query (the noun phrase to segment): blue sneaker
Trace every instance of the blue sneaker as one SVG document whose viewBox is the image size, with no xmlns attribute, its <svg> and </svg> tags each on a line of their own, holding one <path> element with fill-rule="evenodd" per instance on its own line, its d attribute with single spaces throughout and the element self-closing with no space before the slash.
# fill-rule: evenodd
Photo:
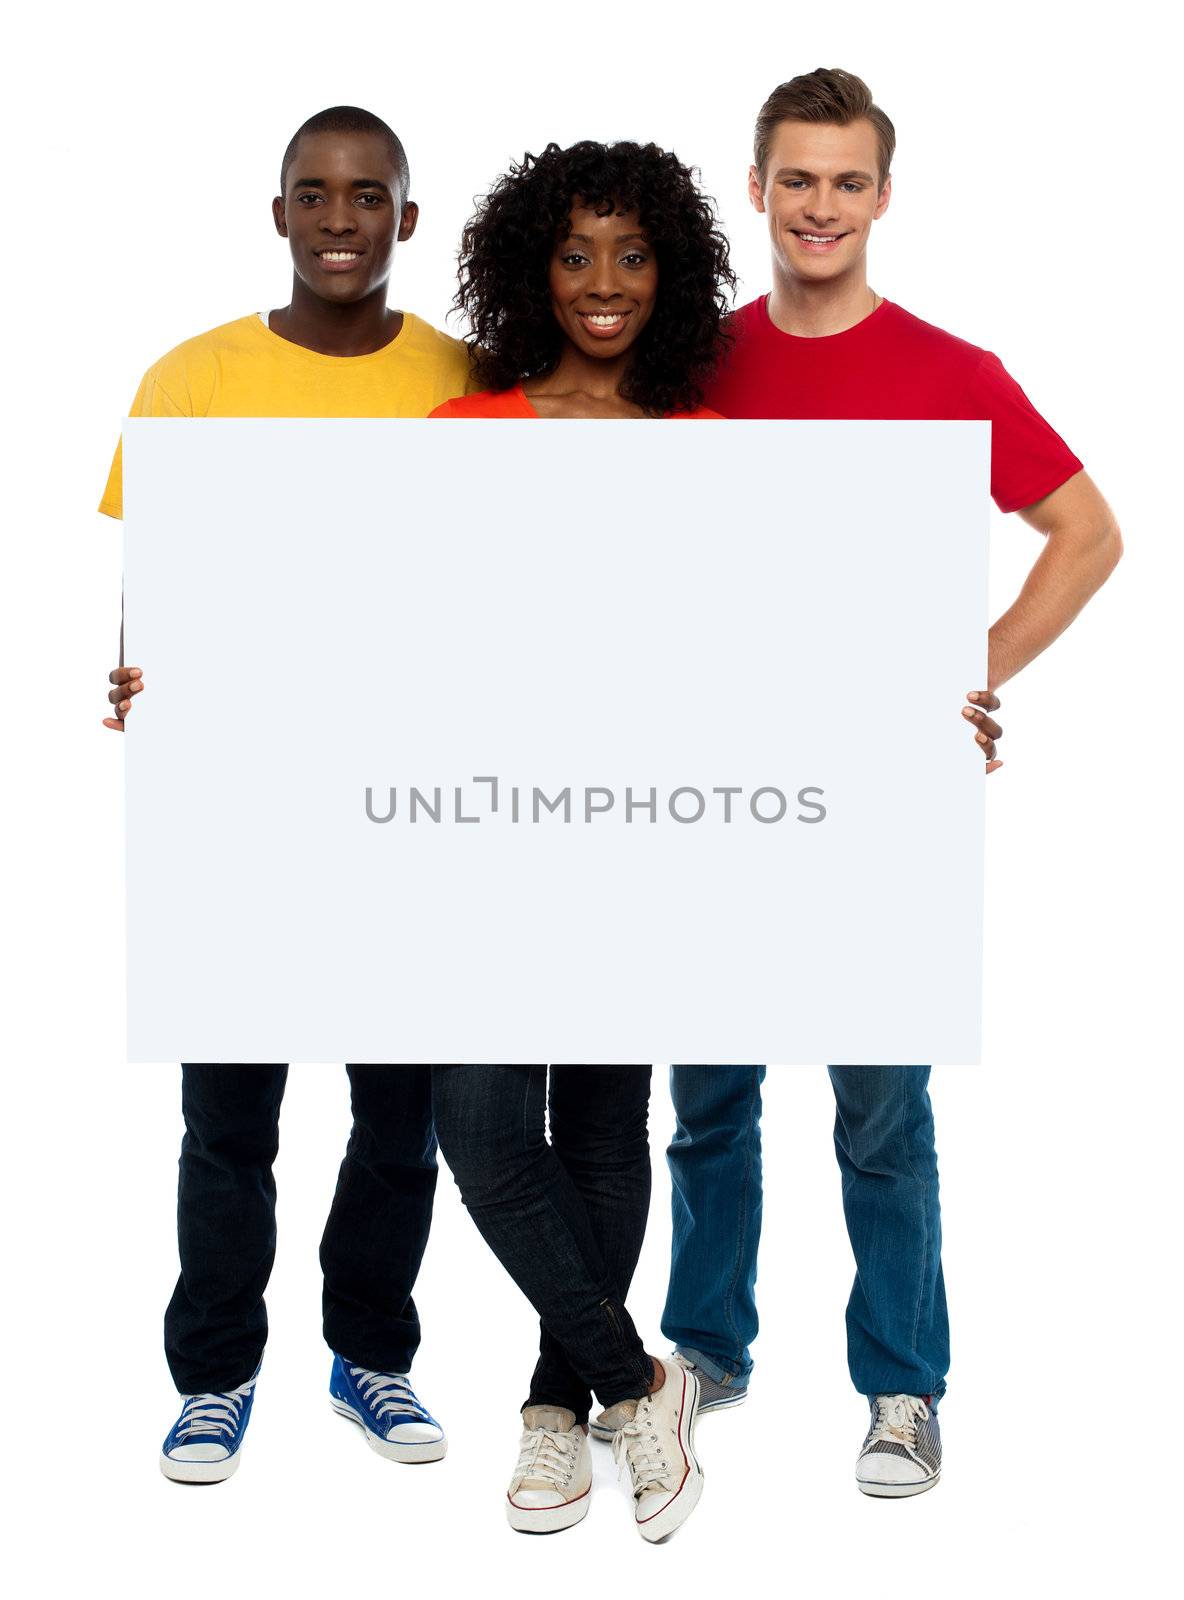
<svg viewBox="0 0 1184 1600">
<path fill-rule="evenodd" d="M 222 1482 L 236 1471 L 241 1447 L 251 1413 L 259 1368 L 244 1385 L 230 1391 L 204 1393 L 185 1396 L 182 1411 L 162 1445 L 160 1463 L 162 1474 L 174 1481 L 192 1483 Z"/>
<path fill-rule="evenodd" d="M 407 1375 L 370 1370 L 350 1363 L 335 1352 L 330 1381 L 330 1397 L 334 1410 L 360 1426 L 370 1447 L 388 1459 L 409 1463 L 427 1462 L 441 1459 L 446 1455 L 447 1443 L 443 1429 L 417 1399 Z"/>
</svg>

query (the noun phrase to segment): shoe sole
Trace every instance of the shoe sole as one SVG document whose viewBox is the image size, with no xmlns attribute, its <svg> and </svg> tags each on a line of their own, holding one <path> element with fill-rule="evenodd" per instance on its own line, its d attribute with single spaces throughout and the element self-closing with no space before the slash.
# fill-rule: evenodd
<svg viewBox="0 0 1184 1600">
<path fill-rule="evenodd" d="M 723 1410 L 734 1409 L 745 1403 L 747 1396 L 746 1391 L 739 1391 L 734 1396 L 724 1399 L 718 1399 L 705 1402 L 701 1400 L 697 1412 L 697 1417 Z M 589 1436 L 603 1443 L 611 1444 L 614 1436 L 612 1431 L 601 1426 L 594 1420 L 589 1423 Z"/>
<path fill-rule="evenodd" d="M 368 1445 L 383 1458 L 406 1464 L 421 1464 L 443 1459 L 447 1452 L 447 1439 L 443 1438 L 437 1441 L 424 1441 L 419 1443 L 403 1444 L 382 1439 L 371 1431 L 348 1405 L 331 1395 L 331 1404 L 335 1412 L 355 1424 L 363 1434 Z"/>
<path fill-rule="evenodd" d="M 179 1461 L 169 1457 L 162 1452 L 160 1456 L 160 1470 L 167 1479 L 174 1482 L 196 1484 L 209 1484 L 224 1481 L 235 1473 L 239 1462 L 238 1451 L 223 1460 L 213 1462 Z"/>
<path fill-rule="evenodd" d="M 699 1413 L 700 1390 L 698 1380 L 692 1372 L 686 1372 L 693 1384 L 689 1418 L 687 1424 L 686 1451 L 690 1468 L 688 1475 L 674 1499 L 660 1512 L 645 1521 L 636 1524 L 642 1538 L 651 1543 L 662 1542 L 677 1530 L 691 1514 L 703 1494 L 704 1474 L 694 1449 L 694 1432 Z"/>
<path fill-rule="evenodd" d="M 562 1531 L 579 1523 L 587 1514 L 589 1508 L 591 1487 L 578 1499 L 556 1507 L 538 1508 L 517 1507 L 507 1496 L 506 1509 L 508 1524 L 516 1531 L 529 1534 L 546 1534 Z"/>
<path fill-rule="evenodd" d="M 862 1494 L 875 1498 L 900 1498 L 914 1496 L 932 1489 L 940 1480 L 940 1472 L 928 1479 L 918 1483 L 890 1484 L 870 1482 L 857 1479 L 857 1486 Z"/>
</svg>

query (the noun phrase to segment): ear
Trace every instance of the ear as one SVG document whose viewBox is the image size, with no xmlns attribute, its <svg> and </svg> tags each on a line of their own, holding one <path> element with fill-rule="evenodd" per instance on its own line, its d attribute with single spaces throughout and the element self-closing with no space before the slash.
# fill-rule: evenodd
<svg viewBox="0 0 1184 1600">
<path fill-rule="evenodd" d="M 412 236 L 418 221 L 419 207 L 415 202 L 407 201 L 402 208 L 399 230 L 397 236 L 398 242 L 404 242 Z"/>
<path fill-rule="evenodd" d="M 882 216 L 887 209 L 891 198 L 891 175 L 889 174 L 880 193 L 873 215 L 873 220 L 877 219 Z"/>
<path fill-rule="evenodd" d="M 285 214 L 284 201 L 281 195 L 272 200 L 272 213 L 277 233 L 284 238 L 288 238 L 288 231 Z"/>
<path fill-rule="evenodd" d="M 755 210 L 759 213 L 765 213 L 763 189 L 757 169 L 754 165 L 749 167 L 748 184 L 748 197 Z"/>
</svg>

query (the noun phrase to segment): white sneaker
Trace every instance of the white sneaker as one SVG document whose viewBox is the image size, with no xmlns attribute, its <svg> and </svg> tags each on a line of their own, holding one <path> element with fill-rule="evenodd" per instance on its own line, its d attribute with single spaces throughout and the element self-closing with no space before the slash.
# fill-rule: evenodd
<svg viewBox="0 0 1184 1600">
<path fill-rule="evenodd" d="M 526 1407 L 522 1414 L 524 1429 L 521 1440 L 519 1459 L 507 1493 L 506 1512 L 511 1527 L 521 1532 L 550 1533 L 573 1526 L 587 1514 L 592 1483 L 592 1462 L 587 1436 L 570 1410 L 540 1406 Z"/>
<path fill-rule="evenodd" d="M 743 1404 L 747 1397 L 747 1383 L 741 1387 L 734 1387 L 730 1378 L 727 1383 L 717 1382 L 692 1360 L 675 1351 L 669 1359 L 680 1365 L 694 1370 L 699 1382 L 698 1418 L 715 1411 L 732 1410 Z M 602 1412 L 590 1422 L 589 1432 L 592 1439 L 611 1444 L 615 1432 L 624 1418 L 617 1418 L 621 1406 L 615 1406 Z M 631 1406 L 632 1402 L 625 1402 L 625 1406 Z"/>
<path fill-rule="evenodd" d="M 941 1443 L 936 1411 L 931 1408 L 930 1397 L 897 1394 L 876 1396 L 871 1399 L 871 1423 L 857 1462 L 857 1485 L 861 1492 L 878 1497 L 906 1497 L 926 1491 L 939 1481 L 941 1470 Z"/>
<path fill-rule="evenodd" d="M 632 1419 L 625 1421 L 613 1436 L 613 1452 L 618 1464 L 627 1464 L 632 1482 L 636 1523 L 641 1536 L 650 1542 L 659 1542 L 675 1531 L 690 1515 L 701 1496 L 704 1476 L 693 1449 L 693 1431 L 699 1403 L 699 1383 L 695 1372 L 670 1360 L 663 1360 L 665 1380 L 658 1392 L 638 1399 Z"/>
</svg>

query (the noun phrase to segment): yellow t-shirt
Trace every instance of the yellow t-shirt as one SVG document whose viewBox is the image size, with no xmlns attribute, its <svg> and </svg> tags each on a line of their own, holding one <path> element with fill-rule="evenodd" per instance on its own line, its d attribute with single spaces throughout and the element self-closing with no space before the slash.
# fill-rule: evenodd
<svg viewBox="0 0 1184 1600">
<path fill-rule="evenodd" d="M 382 349 L 365 355 L 340 357 L 315 352 L 272 333 L 260 315 L 248 315 L 182 343 L 150 368 L 142 380 L 129 414 L 134 417 L 424 417 L 446 400 L 464 394 L 469 384 L 469 358 L 465 345 L 407 312 L 398 337 Z M 121 443 L 116 450 L 100 511 L 117 519 L 123 515 Z"/>
</svg>

